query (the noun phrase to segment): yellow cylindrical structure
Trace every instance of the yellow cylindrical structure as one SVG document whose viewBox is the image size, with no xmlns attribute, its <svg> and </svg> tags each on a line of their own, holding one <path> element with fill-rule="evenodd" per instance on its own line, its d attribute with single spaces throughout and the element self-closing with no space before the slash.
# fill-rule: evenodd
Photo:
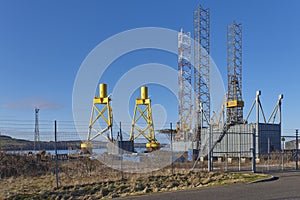
<svg viewBox="0 0 300 200">
<path fill-rule="evenodd" d="M 146 86 L 142 86 L 141 89 L 141 99 L 148 99 L 148 88 Z"/>
<path fill-rule="evenodd" d="M 146 150 L 149 152 L 153 151 L 161 149 L 160 148 L 160 143 L 156 141 L 151 141 L 147 143 L 146 144 Z"/>
<path fill-rule="evenodd" d="M 88 142 L 83 142 L 85 143 L 81 143 L 81 153 L 86 154 L 91 154 L 92 152 L 92 143 Z"/>
<path fill-rule="evenodd" d="M 87 144 L 85 143 L 81 143 L 81 148 L 84 149 L 82 148 L 87 148 Z"/>
<path fill-rule="evenodd" d="M 99 92 L 100 98 L 106 98 L 107 96 L 107 84 L 100 84 L 99 87 Z"/>
</svg>

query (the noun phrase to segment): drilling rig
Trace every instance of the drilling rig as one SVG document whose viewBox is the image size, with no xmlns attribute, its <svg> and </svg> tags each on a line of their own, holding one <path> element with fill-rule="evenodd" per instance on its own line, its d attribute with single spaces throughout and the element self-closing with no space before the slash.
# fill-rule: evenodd
<svg viewBox="0 0 300 200">
<path fill-rule="evenodd" d="M 243 111 L 244 103 L 242 97 L 242 24 L 237 24 L 233 21 L 232 25 L 228 26 L 227 31 L 227 39 L 228 43 L 227 48 L 228 59 L 227 57 L 228 71 L 228 86 L 227 101 L 226 105 L 227 109 L 226 115 L 226 125 L 244 124 L 243 115 Z"/>
</svg>

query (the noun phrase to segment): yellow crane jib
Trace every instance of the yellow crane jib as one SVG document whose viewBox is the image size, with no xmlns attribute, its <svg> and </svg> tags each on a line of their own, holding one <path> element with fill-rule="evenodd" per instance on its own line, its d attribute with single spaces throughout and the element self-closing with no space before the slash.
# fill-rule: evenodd
<svg viewBox="0 0 300 200">
<path fill-rule="evenodd" d="M 93 104 L 90 118 L 88 134 L 87 141 L 81 144 L 81 148 L 83 152 L 88 153 L 92 153 L 92 141 L 96 138 L 104 133 L 109 130 L 110 132 L 108 138 L 104 134 L 103 136 L 107 138 L 110 141 L 114 140 L 113 139 L 112 134 L 112 123 L 113 125 L 112 109 L 110 105 L 111 99 L 107 95 L 107 85 L 105 84 L 99 84 L 99 96 L 94 97 L 93 102 Z M 106 125 L 106 127 L 105 128 L 101 130 L 97 130 L 94 126 L 94 125 L 98 120 L 102 120 Z M 91 132 L 95 132 L 94 136 Z"/>
<path fill-rule="evenodd" d="M 151 100 L 148 96 L 148 89 L 146 86 L 142 86 L 141 89 L 141 98 L 137 98 L 136 100 L 132 122 L 132 128 L 130 134 L 130 140 L 132 141 L 136 139 L 141 135 L 149 141 L 146 145 L 146 150 L 149 152 L 160 149 L 160 143 L 156 140 L 155 135 L 153 122 L 151 104 Z M 137 126 L 137 123 L 141 122 L 142 121 L 146 122 L 147 125 L 145 127 L 141 128 Z"/>
</svg>

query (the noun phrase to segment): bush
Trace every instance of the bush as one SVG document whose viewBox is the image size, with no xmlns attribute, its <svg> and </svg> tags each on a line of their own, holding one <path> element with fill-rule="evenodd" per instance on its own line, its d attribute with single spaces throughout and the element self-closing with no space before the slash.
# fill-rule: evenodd
<svg viewBox="0 0 300 200">
<path fill-rule="evenodd" d="M 24 176 L 24 177 L 31 176 L 37 176 L 44 175 L 54 170 L 55 163 L 50 161 L 42 161 L 38 159 L 34 156 L 19 155 L 0 153 L 0 177 L 3 178 L 15 177 Z"/>
</svg>

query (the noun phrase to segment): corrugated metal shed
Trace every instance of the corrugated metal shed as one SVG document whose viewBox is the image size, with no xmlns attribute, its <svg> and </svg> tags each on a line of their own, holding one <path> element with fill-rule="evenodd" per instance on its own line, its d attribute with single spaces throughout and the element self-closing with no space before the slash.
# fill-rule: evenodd
<svg viewBox="0 0 300 200">
<path fill-rule="evenodd" d="M 253 137 L 253 133 L 256 133 L 256 124 L 240 124 L 231 126 L 227 132 L 227 134 L 223 137 L 222 141 L 215 146 L 213 155 L 216 157 L 222 157 L 227 155 L 233 157 L 252 157 Z M 281 148 L 280 137 L 281 139 L 281 128 L 279 124 L 271 124 L 259 123 L 258 128 L 258 138 L 256 141 L 256 152 L 257 156 L 268 153 L 268 139 L 270 143 L 270 150 L 273 151 L 280 150 Z M 222 131 L 214 129 L 213 132 L 213 145 L 218 138 Z M 208 131 L 207 129 L 206 132 L 202 136 L 202 141 L 207 141 Z"/>
</svg>

